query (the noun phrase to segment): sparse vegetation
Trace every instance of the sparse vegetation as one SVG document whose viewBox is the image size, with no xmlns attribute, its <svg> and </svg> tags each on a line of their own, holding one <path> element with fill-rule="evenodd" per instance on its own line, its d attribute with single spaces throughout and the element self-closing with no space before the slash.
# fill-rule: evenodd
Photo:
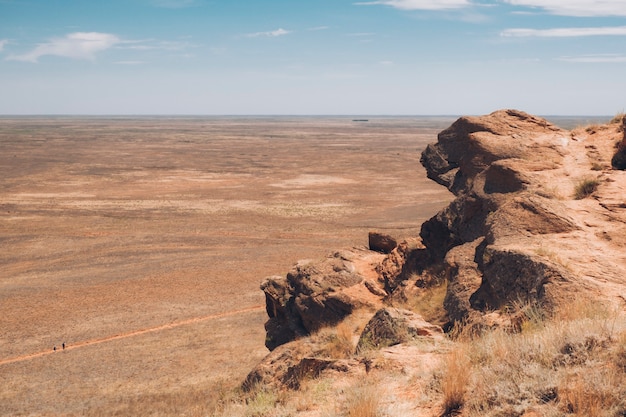
<svg viewBox="0 0 626 417">
<path fill-rule="evenodd" d="M 599 180 L 591 178 L 585 178 L 578 183 L 575 188 L 574 197 L 577 201 L 585 198 L 593 194 L 597 189 L 600 183 Z"/>
<path fill-rule="evenodd" d="M 604 125 L 598 124 L 592 124 L 585 127 L 585 132 L 587 132 L 589 134 L 594 134 L 601 130 L 602 130 L 606 127 Z"/>
<path fill-rule="evenodd" d="M 448 394 L 443 389 L 443 406 L 446 411 L 464 403 L 464 415 L 473 417 L 484 416 L 519 415 L 532 408 L 540 407 L 545 413 L 540 415 L 617 416 L 626 411 L 626 373 L 614 364 L 623 352 L 619 342 L 626 322 L 615 314 L 599 308 L 593 309 L 586 303 L 571 303 L 571 309 L 557 314 L 552 320 L 545 320 L 534 305 L 528 318 L 534 325 L 521 325 L 519 333 L 511 333 L 502 329 L 491 331 L 470 340 L 460 341 L 457 349 L 470 359 L 460 370 L 456 365 L 459 381 L 467 381 L 465 388 L 457 388 L 452 384 Z M 464 389 L 473 394 L 464 398 L 461 394 Z M 472 372 L 469 377 L 462 373 Z"/>
<path fill-rule="evenodd" d="M 622 124 L 624 120 L 626 117 L 626 113 L 624 112 L 619 112 L 610 120 L 609 124 Z"/>
<path fill-rule="evenodd" d="M 364 381 L 350 388 L 345 403 L 345 411 L 344 415 L 347 417 L 381 417 L 380 406 L 380 387 L 368 381 Z"/>
<path fill-rule="evenodd" d="M 318 333 L 317 338 L 321 340 L 322 349 L 319 354 L 323 356 L 336 359 L 347 358 L 351 357 L 354 353 L 355 349 L 355 345 L 353 341 L 354 333 L 349 323 L 343 322 L 336 326 L 331 328 L 324 328 Z"/>
</svg>

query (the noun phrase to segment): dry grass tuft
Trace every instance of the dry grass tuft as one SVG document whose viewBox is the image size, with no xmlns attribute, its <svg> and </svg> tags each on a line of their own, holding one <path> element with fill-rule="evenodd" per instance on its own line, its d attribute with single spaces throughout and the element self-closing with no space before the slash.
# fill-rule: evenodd
<svg viewBox="0 0 626 417">
<path fill-rule="evenodd" d="M 619 387 L 624 385 L 624 375 L 619 373 L 612 367 L 586 369 L 584 375 L 577 373 L 565 376 L 558 389 L 558 401 L 561 409 L 566 413 L 582 417 L 596 417 L 622 415 L 625 410 L 622 408 L 624 404 Z"/>
<path fill-rule="evenodd" d="M 585 198 L 593 194 L 597 189 L 600 183 L 597 179 L 585 178 L 578 183 L 575 188 L 574 197 L 577 201 Z"/>
<path fill-rule="evenodd" d="M 423 289 L 420 294 L 405 301 L 398 303 L 394 303 L 394 306 L 410 310 L 419 314 L 427 321 L 434 324 L 442 325 L 448 322 L 448 316 L 443 304 L 447 291 L 447 280 L 443 279 L 439 279 L 435 285 Z M 412 276 L 409 280 L 415 279 Z"/>
<path fill-rule="evenodd" d="M 622 124 L 624 119 L 626 118 L 626 113 L 624 112 L 619 112 L 610 120 L 609 124 Z"/>
<path fill-rule="evenodd" d="M 471 368 L 469 358 L 462 345 L 461 348 L 454 351 L 450 354 L 445 371 L 441 380 L 441 390 L 443 394 L 443 401 L 444 415 L 450 415 L 459 410 L 464 406 L 466 393 L 471 373 Z"/>
<path fill-rule="evenodd" d="M 367 381 L 355 385 L 351 390 L 350 390 L 345 402 L 345 416 L 350 417 L 379 417 L 383 414 L 380 409 L 380 400 L 381 396 L 380 389 L 377 385 Z"/>
<path fill-rule="evenodd" d="M 352 357 L 355 353 L 354 334 L 352 327 L 348 322 L 344 321 L 334 327 L 324 328 L 317 333 L 316 338 L 322 341 L 321 346 L 322 346 L 318 354 L 322 356 L 334 359 L 343 359 Z"/>
</svg>

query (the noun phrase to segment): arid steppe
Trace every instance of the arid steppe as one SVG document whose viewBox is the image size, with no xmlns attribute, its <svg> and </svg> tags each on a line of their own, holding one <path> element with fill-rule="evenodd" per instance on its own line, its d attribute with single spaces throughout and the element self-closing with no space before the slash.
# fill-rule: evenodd
<svg viewBox="0 0 626 417">
<path fill-rule="evenodd" d="M 372 118 L 367 122 L 356 122 L 349 118 L 0 118 L 0 415 L 192 415 L 218 385 L 236 386 L 264 355 L 264 299 L 258 283 L 267 275 L 284 274 L 298 259 L 322 257 L 334 249 L 367 245 L 367 231 L 377 230 L 399 237 L 418 235 L 420 224 L 452 200 L 449 191 L 427 179 L 419 161 L 420 153 L 453 118 Z"/>
</svg>

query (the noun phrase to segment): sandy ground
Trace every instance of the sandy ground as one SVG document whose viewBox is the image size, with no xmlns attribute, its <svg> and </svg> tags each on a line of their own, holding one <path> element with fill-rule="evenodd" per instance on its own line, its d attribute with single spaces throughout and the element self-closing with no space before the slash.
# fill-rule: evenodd
<svg viewBox="0 0 626 417">
<path fill-rule="evenodd" d="M 350 118 L 138 118 L 0 118 L 0 415 L 49 415 L 112 414 L 129 402 L 152 401 L 159 396 L 179 396 L 181 392 L 207 392 L 219 381 L 239 382 L 265 354 L 263 295 L 257 286 L 265 276 L 285 273 L 298 259 L 322 257 L 332 249 L 367 245 L 367 231 L 378 230 L 400 237 L 418 234 L 420 224 L 449 202 L 450 193 L 427 179 L 418 159 L 422 150 L 452 118 L 374 118 L 366 123 L 353 122 Z"/>
</svg>

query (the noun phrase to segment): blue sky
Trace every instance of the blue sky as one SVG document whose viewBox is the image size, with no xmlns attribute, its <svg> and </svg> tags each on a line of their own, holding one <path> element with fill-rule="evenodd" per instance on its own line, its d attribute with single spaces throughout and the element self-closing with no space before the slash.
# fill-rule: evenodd
<svg viewBox="0 0 626 417">
<path fill-rule="evenodd" d="M 259 114 L 376 114 L 387 115 L 484 114 L 500 108 L 515 108 L 541 115 L 612 115 L 626 108 L 626 0 L 288 0 L 65 0 L 0 0 L 0 114 Z"/>
</svg>

